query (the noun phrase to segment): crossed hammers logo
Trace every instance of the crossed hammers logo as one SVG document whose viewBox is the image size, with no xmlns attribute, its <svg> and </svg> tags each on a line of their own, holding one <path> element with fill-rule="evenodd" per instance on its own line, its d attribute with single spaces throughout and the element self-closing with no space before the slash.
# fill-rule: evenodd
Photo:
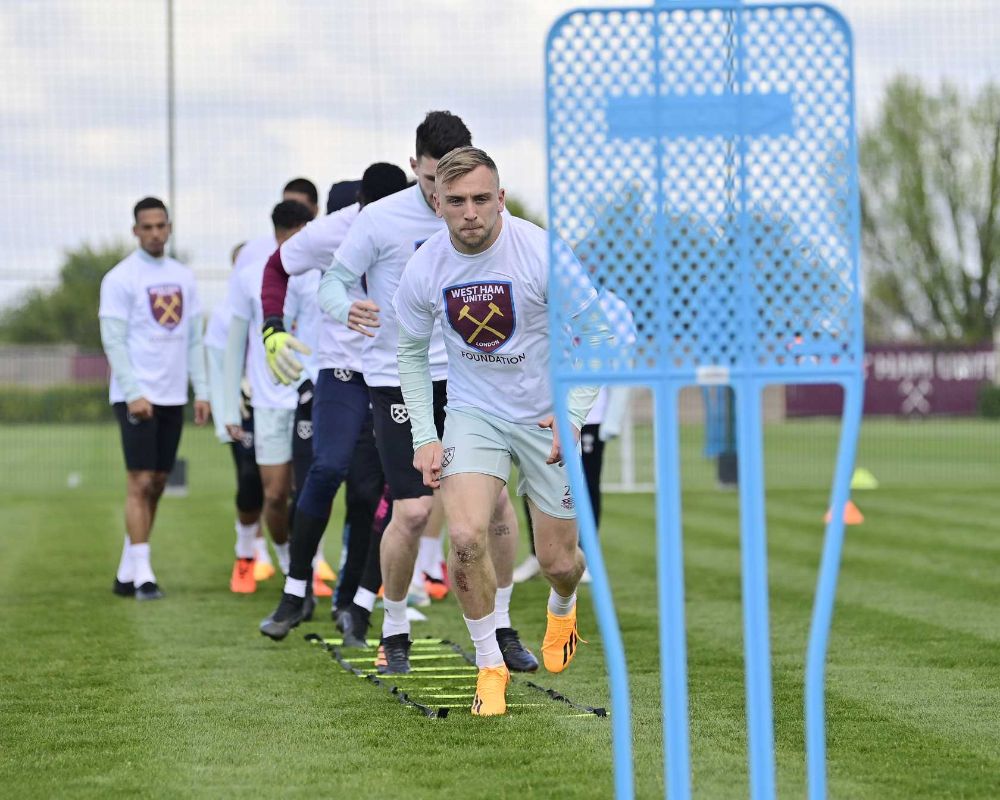
<svg viewBox="0 0 1000 800">
<path fill-rule="evenodd" d="M 471 344 L 476 337 L 484 330 L 488 331 L 501 339 L 506 339 L 505 335 L 488 324 L 495 314 L 503 318 L 504 315 L 499 307 L 491 301 L 488 305 L 490 310 L 488 315 L 482 320 L 477 319 L 469 313 L 470 307 L 465 304 L 458 315 L 460 320 L 468 319 L 479 327 L 465 340 Z"/>
<path fill-rule="evenodd" d="M 158 321 L 163 325 L 176 324 L 180 322 L 180 317 L 178 310 L 180 299 L 175 293 L 169 296 L 161 295 L 157 295 L 152 308 L 163 311 Z"/>
</svg>

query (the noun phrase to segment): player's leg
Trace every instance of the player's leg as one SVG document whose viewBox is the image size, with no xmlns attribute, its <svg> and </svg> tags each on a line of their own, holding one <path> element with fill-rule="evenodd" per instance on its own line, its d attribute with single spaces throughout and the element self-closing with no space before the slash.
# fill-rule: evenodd
<svg viewBox="0 0 1000 800">
<path fill-rule="evenodd" d="M 399 387 L 371 387 L 371 398 L 375 437 L 382 466 L 393 498 L 392 517 L 383 534 L 380 551 L 384 595 L 383 602 L 384 612 L 379 671 L 392 673 L 409 671 L 410 623 L 406 614 L 406 597 L 413 574 L 420 540 L 429 519 L 433 502 L 431 489 L 423 485 L 421 474 L 412 466 L 413 452 L 409 418 Z M 444 382 L 435 382 L 434 387 L 435 413 L 445 406 Z"/>
<path fill-rule="evenodd" d="M 517 493 L 527 495 L 535 534 L 535 550 L 542 573 L 551 586 L 548 604 L 546 633 L 542 646 L 543 663 L 550 672 L 559 672 L 566 668 L 575 654 L 578 640 L 576 624 L 576 590 L 585 568 L 585 559 L 579 547 L 574 503 L 565 466 L 545 464 L 552 442 L 552 432 L 532 425 L 517 426 L 514 443 L 515 455 L 522 475 Z"/>
<path fill-rule="evenodd" d="M 495 609 L 497 585 L 497 577 L 491 553 L 497 529 L 503 525 L 506 512 L 499 498 L 507 493 L 505 487 L 511 464 L 510 452 L 502 429 L 492 420 L 472 409 L 454 409 L 449 411 L 445 426 L 441 494 L 450 536 L 449 568 L 454 594 L 462 609 L 465 622 L 476 650 L 476 661 L 479 671 L 472 711 L 474 715 L 497 715 L 506 712 L 505 690 L 510 676 L 498 641 Z"/>
<path fill-rule="evenodd" d="M 354 647 L 366 647 L 370 616 L 374 608 L 379 588 L 382 583 L 380 550 L 383 534 L 391 518 L 392 498 L 388 486 L 384 486 L 372 520 L 366 557 L 358 587 L 354 594 L 352 602 L 337 614 L 337 627 L 343 633 L 345 646 Z"/>
<path fill-rule="evenodd" d="M 589 499 L 594 513 L 595 525 L 599 527 L 601 516 L 601 501 L 600 480 L 603 463 L 605 444 L 599 437 L 600 426 L 596 424 L 585 424 L 581 431 L 581 459 L 587 487 Z"/>
<path fill-rule="evenodd" d="M 369 413 L 356 444 L 345 486 L 345 519 L 346 555 L 334 599 L 334 613 L 347 608 L 351 603 L 359 586 L 368 558 L 372 534 L 373 520 L 383 494 L 384 478 L 375 442 Z"/>
<path fill-rule="evenodd" d="M 261 518 L 263 507 L 263 491 L 259 469 L 256 462 L 254 439 L 255 438 L 253 409 L 248 396 L 244 393 L 241 408 L 243 437 L 240 442 L 234 443 L 233 454 L 237 467 L 237 535 L 242 531 L 247 538 L 253 532 L 253 557 L 254 561 L 253 576 L 256 582 L 268 580 L 276 573 L 261 525 Z"/>
<path fill-rule="evenodd" d="M 292 435 L 294 424 L 294 410 L 254 407 L 255 429 L 254 443 L 256 460 L 261 477 L 264 498 L 263 517 L 278 558 L 279 570 L 288 573 L 290 559 L 288 506 L 292 485 Z"/>
<path fill-rule="evenodd" d="M 518 531 L 517 516 L 508 493 L 505 489 L 499 494 L 490 523 L 488 545 L 496 576 L 495 616 L 498 642 L 506 664 L 512 672 L 535 672 L 539 666 L 537 658 L 520 641 L 517 630 L 513 628 L 510 615 L 510 606 L 514 586 L 513 573 L 517 547 Z"/>
<path fill-rule="evenodd" d="M 126 486 L 125 520 L 127 541 L 113 589 L 116 594 L 144 600 L 162 597 L 152 570 L 149 541 L 159 499 L 166 482 L 166 476 L 173 464 L 180 437 L 181 408 L 155 407 L 153 416 L 146 420 L 139 420 L 128 413 L 126 403 L 116 403 L 114 409 L 119 423 L 127 473 Z"/>
<path fill-rule="evenodd" d="M 493 475 L 468 472 L 447 475 L 442 481 L 441 493 L 451 537 L 449 568 L 454 580 L 454 593 L 468 622 L 494 616 L 496 577 L 489 544 L 492 510 L 505 483 Z M 496 663 L 487 666 L 497 666 L 503 661 L 493 635 L 492 640 L 482 642 L 489 650 L 484 652 L 477 641 L 477 657 L 486 652 L 495 655 Z"/>
<path fill-rule="evenodd" d="M 297 510 L 298 493 L 304 486 L 310 468 L 314 459 L 312 410 L 315 391 L 312 381 L 307 379 L 298 388 L 298 403 L 295 410 L 292 439 L 293 490 L 289 505 L 289 530 L 294 531 L 294 521 Z M 324 559 L 322 548 L 323 537 L 321 537 L 312 560 L 312 589 L 315 597 L 331 597 L 334 591 L 323 581 L 336 579 L 336 575 Z M 321 563 L 321 569 L 316 570 Z"/>
<path fill-rule="evenodd" d="M 522 562 L 514 568 L 512 576 L 514 583 L 522 583 L 537 577 L 541 572 L 535 552 L 534 533 L 530 509 L 527 496 L 523 498 L 523 508 L 526 521 L 529 547 L 529 553 Z"/>
<path fill-rule="evenodd" d="M 159 502 L 165 489 L 168 477 L 175 464 L 183 427 L 183 406 L 154 406 L 155 434 L 155 447 L 156 453 L 153 480 L 153 492 L 149 495 L 150 511 L 150 535 L 154 524 Z"/>
<path fill-rule="evenodd" d="M 257 567 L 258 536 L 262 542 L 260 521 L 263 505 L 263 490 L 259 471 L 254 454 L 254 438 L 252 414 L 247 413 L 241 421 L 243 436 L 240 441 L 234 441 L 229 444 L 236 475 L 236 494 L 235 499 L 236 513 L 235 530 L 236 534 L 235 559 L 229 587 L 234 593 L 251 593 L 255 591 L 257 580 L 267 579 L 266 567 L 270 565 L 270 558 L 267 554 L 267 562 L 261 564 L 261 573 Z M 269 570 L 273 575 L 273 565 Z"/>
<path fill-rule="evenodd" d="M 578 531 L 575 519 L 554 516 L 538 508 L 532 500 L 532 508 L 536 529 L 536 550 L 543 575 L 551 586 L 547 610 L 547 627 L 542 646 L 543 661 L 548 672 L 562 672 L 574 658 L 578 642 L 576 618 L 576 591 L 586 566 L 583 554 L 578 545 Z"/>
<path fill-rule="evenodd" d="M 360 375 L 352 374 L 344 381 L 335 376 L 333 369 L 322 369 L 318 379 L 312 409 L 313 460 L 298 497 L 291 542 L 290 564 L 279 606 L 260 625 L 261 633 L 277 640 L 283 639 L 293 627 L 311 616 L 316 601 L 307 590 L 312 581 L 312 562 L 327 524 L 333 499 L 347 472 L 356 442 L 368 410 L 368 392 Z"/>
<path fill-rule="evenodd" d="M 581 431 L 581 460 L 589 497 L 595 520 L 595 527 L 599 528 L 601 516 L 601 499 L 600 478 L 602 469 L 605 444 L 599 437 L 600 426 L 596 424 L 585 424 Z M 585 569 L 580 583 L 590 583 L 590 576 L 589 571 Z"/>
<path fill-rule="evenodd" d="M 444 559 L 442 542 L 444 523 L 444 515 L 443 506 L 439 494 L 435 494 L 431 514 L 423 536 L 421 537 L 415 570 L 410 589 L 410 595 L 429 600 L 441 600 L 447 596 L 448 588 L 445 582 L 445 572 L 442 563 Z"/>
</svg>

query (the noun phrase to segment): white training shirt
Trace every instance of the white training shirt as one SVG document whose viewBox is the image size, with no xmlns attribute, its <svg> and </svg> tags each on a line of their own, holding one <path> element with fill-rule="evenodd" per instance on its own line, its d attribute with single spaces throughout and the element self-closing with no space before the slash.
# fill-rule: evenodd
<svg viewBox="0 0 1000 800">
<path fill-rule="evenodd" d="M 549 368 L 551 343 L 547 308 L 548 288 L 548 237 L 544 229 L 503 212 L 500 236 L 487 251 L 473 255 L 460 254 L 452 245 L 447 229 L 427 240 L 407 265 L 394 300 L 398 323 L 416 338 L 429 337 L 439 318 L 449 360 L 448 407 L 475 407 L 514 423 L 536 423 L 555 412 Z M 582 307 L 593 300 L 597 292 L 592 287 L 580 293 Z"/>
<path fill-rule="evenodd" d="M 137 249 L 111 269 L 101 281 L 99 317 L 124 320 L 127 325 L 126 344 L 130 363 L 143 397 L 156 405 L 177 406 L 187 404 L 189 375 L 188 354 L 190 319 L 201 312 L 193 271 L 168 256 L 154 258 L 141 249 Z M 109 389 L 110 403 L 125 402 L 125 396 L 113 375 Z"/>
<path fill-rule="evenodd" d="M 397 359 L 398 329 L 392 302 L 408 259 L 434 234 L 445 229 L 445 223 L 426 204 L 418 184 L 364 206 L 335 255 L 336 260 L 356 276 L 367 275 L 368 295 L 380 309 L 378 316 L 380 327 L 374 329 L 375 337 L 364 337 L 363 371 L 368 386 L 400 386 Z M 435 330 L 431 339 L 429 354 L 432 380 L 448 379 L 447 357 L 442 336 Z"/>
<path fill-rule="evenodd" d="M 356 203 L 309 223 L 281 245 L 282 266 L 289 275 L 299 275 L 312 271 L 326 272 L 332 264 L 334 256 L 360 211 L 360 205 Z M 318 368 L 348 369 L 358 373 L 362 372 L 362 353 L 366 336 L 353 330 L 320 310 L 319 341 L 316 362 Z M 365 290 L 358 284 L 348 289 L 348 297 L 353 301 L 366 299 Z"/>
<path fill-rule="evenodd" d="M 257 262 L 235 267 L 230 278 L 226 301 L 232 309 L 232 316 L 249 321 L 249 345 L 246 362 L 246 375 L 251 387 L 252 404 L 254 408 L 295 409 L 298 403 L 297 384 L 285 385 L 275 382 L 266 364 L 266 357 L 260 332 L 263 324 L 263 313 L 261 301 L 261 290 L 264 268 L 271 253 L 266 253 Z M 294 335 L 315 352 L 316 342 L 316 328 L 319 318 L 317 297 L 319 274 L 312 273 L 290 279 L 284 307 L 284 317 L 295 322 Z M 315 379 L 315 363 L 310 357 L 297 353 L 296 357 L 303 363 L 306 375 Z"/>
</svg>

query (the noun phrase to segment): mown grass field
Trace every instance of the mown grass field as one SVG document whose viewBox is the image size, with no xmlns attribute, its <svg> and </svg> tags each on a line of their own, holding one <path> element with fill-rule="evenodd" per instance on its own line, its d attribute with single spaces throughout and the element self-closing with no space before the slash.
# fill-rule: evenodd
<svg viewBox="0 0 1000 800">
<path fill-rule="evenodd" d="M 123 476 L 113 427 L 0 427 L 3 526 L 0 543 L 0 794 L 7 797 L 542 797 L 599 798 L 612 796 L 609 721 L 568 715 L 557 703 L 514 710 L 506 718 L 481 720 L 456 711 L 445 720 L 427 720 L 341 669 L 299 635 L 310 631 L 333 635 L 327 609 L 280 645 L 260 637 L 255 627 L 275 603 L 281 587 L 273 580 L 250 596 L 232 596 L 227 587 L 233 547 L 231 464 L 208 432 L 187 427 L 181 453 L 190 461 L 190 496 L 164 499 L 154 538 L 154 565 L 168 596 L 163 602 L 140 604 L 112 596 L 109 589 L 121 545 Z M 880 489 L 854 495 L 867 520 L 847 535 L 828 669 L 829 794 L 835 798 L 988 798 L 1000 796 L 1000 426 L 984 422 L 866 423 L 858 460 L 881 480 Z M 712 465 L 701 458 L 701 431 L 685 429 L 684 502 L 693 789 L 698 798 L 733 798 L 747 795 L 737 509 L 737 496 L 715 488 Z M 769 546 L 779 794 L 801 798 L 805 792 L 802 696 L 803 659 L 832 461 L 834 426 L 827 422 L 799 422 L 768 428 Z M 662 753 L 655 604 L 653 501 L 650 495 L 608 495 L 602 535 L 633 676 L 636 791 L 641 798 L 663 796 Z M 587 592 L 582 590 L 580 633 L 590 640 L 567 673 L 536 680 L 595 706 L 609 702 L 601 646 Z M 545 586 L 538 580 L 515 589 L 514 623 L 536 649 L 543 633 Z M 414 633 L 468 641 L 459 612 L 451 599 L 433 607 Z M 513 700 L 538 700 L 523 689 L 513 690 Z"/>
</svg>

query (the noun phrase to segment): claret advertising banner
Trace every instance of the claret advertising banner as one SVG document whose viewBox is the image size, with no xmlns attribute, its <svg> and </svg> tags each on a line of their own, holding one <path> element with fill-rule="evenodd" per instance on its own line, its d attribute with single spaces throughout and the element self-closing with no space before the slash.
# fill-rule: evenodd
<svg viewBox="0 0 1000 800">
<path fill-rule="evenodd" d="M 922 345 L 867 345 L 865 356 L 865 391 L 864 414 L 871 415 L 917 416 L 936 415 L 974 415 L 977 411 L 977 398 L 983 384 L 997 382 L 997 356 L 991 343 L 967 347 L 930 347 Z M 841 414 L 842 390 L 836 385 L 791 385 L 786 389 L 786 416 L 794 417 Z"/>
</svg>

